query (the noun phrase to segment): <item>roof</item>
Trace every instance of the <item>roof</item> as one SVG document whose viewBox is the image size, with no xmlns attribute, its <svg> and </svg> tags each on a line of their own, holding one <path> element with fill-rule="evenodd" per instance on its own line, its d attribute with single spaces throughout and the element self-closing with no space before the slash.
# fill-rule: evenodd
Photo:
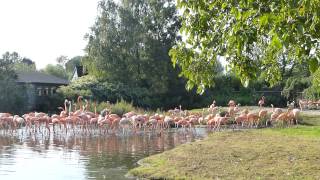
<svg viewBox="0 0 320 180">
<path fill-rule="evenodd" d="M 69 84 L 68 80 L 64 79 L 54 76 L 43 73 L 37 72 L 20 72 L 16 74 L 18 74 L 18 77 L 17 82 L 26 83 L 37 83 L 54 84 L 58 84 L 65 85 Z"/>
</svg>

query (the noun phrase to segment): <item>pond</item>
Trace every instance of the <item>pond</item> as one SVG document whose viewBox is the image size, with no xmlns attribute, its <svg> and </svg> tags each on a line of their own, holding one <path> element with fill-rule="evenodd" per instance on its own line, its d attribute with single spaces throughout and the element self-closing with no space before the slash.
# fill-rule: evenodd
<svg viewBox="0 0 320 180">
<path fill-rule="evenodd" d="M 183 129 L 166 131 L 162 133 L 150 132 L 142 132 L 126 134 L 107 135 L 101 136 L 97 135 L 93 136 L 56 134 L 47 135 L 26 133 L 22 130 L 14 134 L 0 133 L 0 180 L 11 179 L 30 179 L 34 180 L 65 179 L 129 179 L 124 175 L 131 169 L 139 165 L 136 163 L 142 158 L 171 149 L 178 145 L 200 139 L 207 135 L 206 129 L 199 128 L 192 131 L 181 130 Z"/>
</svg>

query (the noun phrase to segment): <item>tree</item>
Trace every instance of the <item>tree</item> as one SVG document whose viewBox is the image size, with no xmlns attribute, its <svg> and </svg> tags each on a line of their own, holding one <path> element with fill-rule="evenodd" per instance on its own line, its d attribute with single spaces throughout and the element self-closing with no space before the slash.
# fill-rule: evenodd
<svg viewBox="0 0 320 180">
<path fill-rule="evenodd" d="M 216 62 L 218 56 L 224 56 L 229 64 L 230 69 L 235 72 L 244 85 L 248 85 L 250 79 L 255 79 L 258 75 L 262 74 L 266 80 L 272 86 L 277 84 L 283 77 L 285 70 L 289 70 L 295 66 L 301 64 L 308 64 L 312 73 L 320 74 L 319 63 L 320 34 L 318 32 L 320 29 L 320 3 L 316 0 L 303 0 L 299 1 L 291 0 L 258 1 L 250 0 L 244 0 L 234 1 L 230 0 L 200 1 L 192 1 L 178 0 L 177 5 L 181 13 L 182 26 L 180 30 L 186 39 L 179 40 L 170 52 L 173 64 L 179 66 L 182 70 L 181 74 L 188 79 L 188 87 L 191 88 L 197 85 L 200 93 L 205 87 L 212 86 L 215 74 L 213 68 Z"/>
<path fill-rule="evenodd" d="M 61 65 L 63 67 L 65 67 L 65 65 L 69 60 L 67 56 L 62 55 L 60 56 L 56 59 L 57 63 Z"/>
<path fill-rule="evenodd" d="M 11 53 L 7 52 L 3 55 L 1 60 L 0 58 L 0 112 L 4 112 L 19 113 L 23 112 L 26 106 L 27 96 L 26 97 L 25 87 L 21 86 L 20 86 L 16 83 L 17 77 L 17 75 L 14 69 L 14 64 L 18 62 L 19 62 L 19 56 L 17 52 Z"/>
<path fill-rule="evenodd" d="M 14 68 L 16 72 L 33 72 L 37 71 L 36 68 L 36 63 L 31 60 L 27 58 L 22 58 L 21 61 L 14 63 Z"/>
<path fill-rule="evenodd" d="M 178 77 L 178 71 L 173 68 L 168 53 L 176 39 L 177 32 L 180 26 L 174 2 L 170 0 L 127 0 L 120 3 L 116 3 L 111 0 L 104 0 L 99 2 L 99 14 L 95 23 L 87 37 L 88 43 L 86 50 L 87 55 L 83 58 L 83 62 L 88 69 L 90 74 L 94 75 L 103 82 L 114 83 L 112 85 L 124 87 L 129 91 L 135 89 L 150 92 L 143 98 L 138 100 L 136 104 L 148 106 L 159 106 L 159 99 L 162 98 L 162 102 L 176 95 L 175 93 L 184 91 L 184 81 Z M 123 94 L 131 94 L 128 92 L 123 92 Z M 133 98 L 124 100 L 131 101 Z M 111 87 L 111 85 L 106 86 Z"/>
<path fill-rule="evenodd" d="M 16 72 L 32 72 L 36 71 L 36 67 L 35 63 L 31 60 L 27 58 L 24 57 L 24 58 L 20 56 L 17 52 L 11 52 L 13 53 L 7 52 L 4 54 L 3 55 L 3 59 L 7 59 L 6 60 L 9 64 L 13 65 L 13 70 Z"/>
<path fill-rule="evenodd" d="M 48 64 L 43 70 L 40 70 L 43 72 L 47 74 L 51 75 L 65 79 L 67 79 L 67 75 L 66 71 L 63 66 L 59 64 L 57 65 Z"/>
<path fill-rule="evenodd" d="M 81 62 L 82 56 L 76 56 L 72 58 L 66 62 L 65 66 L 67 73 L 73 73 L 74 69 L 76 66 L 80 66 L 81 64 Z"/>
</svg>

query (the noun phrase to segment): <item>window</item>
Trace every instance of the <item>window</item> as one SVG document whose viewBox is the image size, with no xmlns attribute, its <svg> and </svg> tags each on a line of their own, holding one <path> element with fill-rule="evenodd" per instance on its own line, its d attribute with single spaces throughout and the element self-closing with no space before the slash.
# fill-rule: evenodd
<svg viewBox="0 0 320 180">
<path fill-rule="evenodd" d="M 47 86 L 44 90 L 44 94 L 45 96 L 49 95 L 49 88 Z"/>
<path fill-rule="evenodd" d="M 42 89 L 43 88 L 39 87 L 38 86 L 37 91 L 38 96 L 42 96 Z"/>
<path fill-rule="evenodd" d="M 55 94 L 56 92 L 56 87 L 51 87 L 51 95 Z"/>
</svg>

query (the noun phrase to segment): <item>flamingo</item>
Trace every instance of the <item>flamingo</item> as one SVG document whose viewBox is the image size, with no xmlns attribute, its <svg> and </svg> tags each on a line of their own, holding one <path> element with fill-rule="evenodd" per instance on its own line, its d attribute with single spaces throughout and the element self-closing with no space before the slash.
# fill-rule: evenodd
<svg viewBox="0 0 320 180">
<path fill-rule="evenodd" d="M 120 119 L 119 123 L 120 127 L 123 129 L 123 134 L 126 132 L 128 132 L 124 130 L 128 130 L 132 124 L 130 118 L 124 117 Z"/>
<path fill-rule="evenodd" d="M 261 108 L 265 103 L 265 98 L 266 97 L 262 96 L 258 103 L 258 106 Z"/>
<path fill-rule="evenodd" d="M 298 123 L 298 117 L 300 113 L 300 110 L 295 108 L 296 109 L 294 109 L 291 111 L 290 112 L 288 115 L 289 119 L 290 117 L 289 121 L 291 122 L 291 120 L 293 124 L 294 120 L 297 125 Z"/>
<path fill-rule="evenodd" d="M 236 106 L 236 102 L 234 100 L 230 100 L 228 103 L 228 106 L 231 107 L 235 107 Z"/>
<path fill-rule="evenodd" d="M 205 120 L 206 120 L 204 116 L 204 112 L 205 110 L 203 107 L 201 116 L 198 120 L 198 122 L 201 126 L 201 124 L 205 124 Z"/>
<path fill-rule="evenodd" d="M 275 121 L 277 118 L 282 112 L 283 111 L 279 108 L 274 108 L 274 106 L 275 105 L 271 104 L 272 109 L 272 113 L 270 118 L 270 122 Z M 268 126 L 268 121 L 269 123 L 268 119 L 266 122 L 266 126 Z"/>
<path fill-rule="evenodd" d="M 210 113 L 214 113 L 214 111 L 216 111 L 218 107 L 215 106 L 216 102 L 214 99 L 211 105 L 210 105 L 208 110 Z"/>
<path fill-rule="evenodd" d="M 13 118 L 14 127 L 15 129 L 19 126 L 20 128 L 21 126 L 24 122 L 24 119 L 18 115 L 14 115 Z"/>
<path fill-rule="evenodd" d="M 68 115 L 67 103 L 68 103 L 70 102 L 66 99 L 65 98 L 64 104 L 64 108 L 60 107 L 57 108 L 60 110 L 61 110 L 60 115 L 62 117 L 64 117 Z"/>
<path fill-rule="evenodd" d="M 276 119 L 276 121 L 281 121 L 282 123 L 285 122 L 289 123 L 290 119 L 289 115 L 290 111 L 289 108 L 287 111 L 280 114 Z"/>
<path fill-rule="evenodd" d="M 246 110 L 242 111 L 240 115 L 235 118 L 235 121 L 238 126 L 241 122 L 241 124 L 242 128 L 245 121 L 246 121 L 248 112 L 249 112 L 248 109 L 244 109 Z"/>
<path fill-rule="evenodd" d="M 170 116 L 165 116 L 164 120 L 165 128 L 170 128 L 170 125 L 174 123 L 174 119 Z"/>
<path fill-rule="evenodd" d="M 259 121 L 259 115 L 255 113 L 248 113 L 247 116 L 247 122 L 248 122 L 250 127 L 252 127 L 255 123 L 257 128 Z"/>
</svg>

